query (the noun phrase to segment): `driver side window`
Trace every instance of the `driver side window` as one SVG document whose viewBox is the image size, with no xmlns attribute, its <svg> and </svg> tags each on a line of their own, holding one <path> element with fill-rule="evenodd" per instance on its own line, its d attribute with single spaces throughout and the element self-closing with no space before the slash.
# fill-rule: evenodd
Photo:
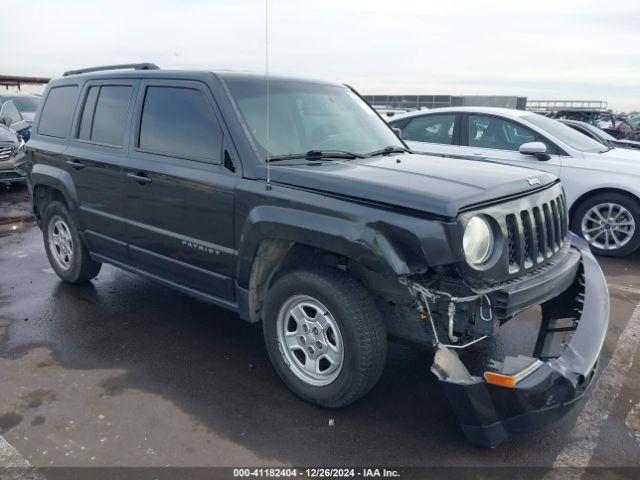
<svg viewBox="0 0 640 480">
<path fill-rule="evenodd" d="M 518 151 L 521 145 L 526 143 L 540 141 L 547 144 L 547 149 L 551 151 L 550 145 L 534 132 L 523 126 L 513 122 L 493 116 L 477 115 L 468 115 L 468 146 L 475 147 L 501 150 Z"/>
<path fill-rule="evenodd" d="M 11 123 L 15 123 L 22 120 L 22 116 L 13 101 L 9 101 L 5 102 L 0 110 L 0 119 L 4 119 L 7 118 L 11 120 Z"/>
</svg>

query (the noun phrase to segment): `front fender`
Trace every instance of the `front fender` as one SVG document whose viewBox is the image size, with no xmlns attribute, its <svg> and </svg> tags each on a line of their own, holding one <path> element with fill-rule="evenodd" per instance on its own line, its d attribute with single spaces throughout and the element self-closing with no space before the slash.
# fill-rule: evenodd
<svg viewBox="0 0 640 480">
<path fill-rule="evenodd" d="M 408 264 L 400 252 L 394 247 L 393 242 L 372 224 L 352 220 L 348 218 L 324 215 L 320 213 L 303 211 L 280 206 L 261 206 L 253 209 L 247 217 L 242 229 L 239 244 L 237 272 L 238 285 L 248 289 L 252 263 L 260 242 L 265 239 L 277 239 L 290 241 L 318 248 L 338 254 L 357 262 L 370 270 L 383 274 L 401 275 L 410 273 Z"/>
</svg>

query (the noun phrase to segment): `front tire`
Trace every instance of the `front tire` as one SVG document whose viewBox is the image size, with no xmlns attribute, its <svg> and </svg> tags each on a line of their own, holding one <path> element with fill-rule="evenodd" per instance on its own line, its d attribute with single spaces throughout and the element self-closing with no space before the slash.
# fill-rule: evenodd
<svg viewBox="0 0 640 480">
<path fill-rule="evenodd" d="M 96 277 L 100 270 L 102 264 L 92 260 L 87 249 L 79 235 L 75 221 L 64 204 L 57 201 L 51 201 L 44 210 L 43 219 L 43 233 L 45 248 L 50 264 L 58 276 L 65 282 L 73 284 L 84 283 Z"/>
<path fill-rule="evenodd" d="M 572 231 L 581 236 L 589 243 L 592 250 L 595 254 L 606 256 L 621 257 L 631 254 L 640 247 L 640 203 L 635 199 L 622 193 L 613 192 L 594 195 L 581 203 L 575 210 L 571 221 Z"/>
<path fill-rule="evenodd" d="M 313 266 L 295 269 L 280 277 L 270 290 L 264 306 L 263 329 L 268 353 L 276 371 L 288 387 L 299 396 L 309 402 L 328 408 L 338 408 L 352 403 L 367 393 L 375 384 L 381 375 L 386 359 L 386 333 L 381 315 L 372 298 L 362 284 L 344 272 L 330 267 Z"/>
</svg>

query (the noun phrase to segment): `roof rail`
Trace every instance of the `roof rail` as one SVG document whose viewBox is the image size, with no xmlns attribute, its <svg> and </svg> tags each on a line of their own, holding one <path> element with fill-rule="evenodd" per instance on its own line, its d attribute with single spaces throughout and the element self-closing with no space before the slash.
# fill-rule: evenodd
<svg viewBox="0 0 640 480">
<path fill-rule="evenodd" d="M 74 70 L 67 71 L 63 73 L 63 76 L 77 75 L 78 74 L 93 72 L 113 70 L 127 69 L 142 70 L 157 70 L 160 68 L 158 66 L 152 63 L 138 63 L 136 64 L 129 64 L 113 65 L 94 67 L 82 69 Z"/>
</svg>

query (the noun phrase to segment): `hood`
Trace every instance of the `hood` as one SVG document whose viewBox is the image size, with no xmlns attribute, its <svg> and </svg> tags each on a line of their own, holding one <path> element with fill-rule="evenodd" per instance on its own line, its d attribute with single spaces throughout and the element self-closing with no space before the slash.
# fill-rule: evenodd
<svg viewBox="0 0 640 480">
<path fill-rule="evenodd" d="M 570 168 L 600 172 L 604 174 L 621 174 L 627 176 L 640 176 L 640 150 L 627 148 L 614 148 L 600 154 L 594 153 L 582 152 L 582 158 L 568 158 L 563 161 L 563 169 Z M 602 179 L 606 180 L 607 176 L 603 176 Z"/>
<path fill-rule="evenodd" d="M 525 193 L 556 182 L 557 177 L 548 173 L 535 170 L 499 164 L 417 154 L 404 154 L 392 156 L 300 165 L 272 164 L 271 177 L 274 182 L 358 198 L 369 201 L 417 210 L 444 217 L 453 218 L 463 208 Z"/>
<path fill-rule="evenodd" d="M 620 139 L 621 140 L 616 140 L 617 145 L 618 144 L 622 144 L 622 146 L 630 147 L 633 148 L 640 149 L 640 142 L 636 141 Z"/>
<path fill-rule="evenodd" d="M 17 146 L 18 142 L 17 139 L 16 134 L 14 131 L 7 127 L 3 124 L 0 124 L 0 142 L 12 142 L 16 144 Z"/>
</svg>

